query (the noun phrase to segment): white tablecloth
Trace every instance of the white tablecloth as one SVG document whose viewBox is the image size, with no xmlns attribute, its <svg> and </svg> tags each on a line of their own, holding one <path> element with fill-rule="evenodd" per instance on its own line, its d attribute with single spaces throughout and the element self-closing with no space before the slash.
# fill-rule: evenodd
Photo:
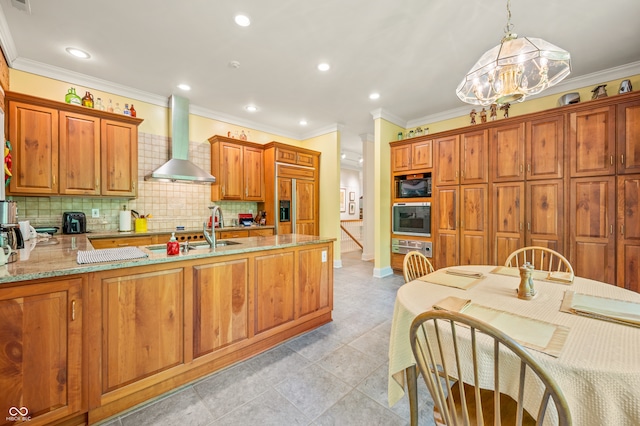
<svg viewBox="0 0 640 426">
<path fill-rule="evenodd" d="M 640 303 L 640 294 L 600 282 L 577 277 L 572 285 L 540 281 L 534 281 L 538 296 L 530 301 L 518 299 L 515 291 L 519 283 L 519 278 L 489 273 L 495 266 L 467 266 L 455 268 L 483 272 L 487 277 L 469 291 L 417 280 L 406 284 L 399 289 L 395 304 L 389 351 L 389 405 L 394 405 L 404 394 L 404 369 L 415 364 L 409 340 L 409 329 L 412 321 L 418 314 L 431 309 L 434 304 L 449 296 L 471 299 L 474 303 L 568 327 L 570 331 L 561 353 L 557 358 L 535 351 L 529 350 L 557 382 L 564 393 L 575 425 L 640 425 L 640 329 L 562 312 L 559 311 L 565 290 Z"/>
</svg>

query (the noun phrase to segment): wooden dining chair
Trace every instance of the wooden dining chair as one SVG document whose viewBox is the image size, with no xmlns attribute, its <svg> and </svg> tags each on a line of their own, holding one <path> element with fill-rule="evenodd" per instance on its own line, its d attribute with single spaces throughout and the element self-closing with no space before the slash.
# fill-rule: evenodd
<svg viewBox="0 0 640 426">
<path fill-rule="evenodd" d="M 405 255 L 403 263 L 403 272 L 405 283 L 407 283 L 427 274 L 434 272 L 434 268 L 428 259 L 420 251 L 411 251 Z"/>
<path fill-rule="evenodd" d="M 481 425 L 485 424 L 504 425 L 542 424 L 547 414 L 552 418 L 557 418 L 560 426 L 571 425 L 570 412 L 562 391 L 553 379 L 523 347 L 509 336 L 487 323 L 466 315 L 443 310 L 432 310 L 421 314 L 414 319 L 410 331 L 410 341 L 418 369 L 434 401 L 434 419 L 438 425 Z M 517 387 L 517 400 L 501 392 L 501 386 L 506 384 Z M 526 399 L 530 412 L 524 411 L 523 403 Z M 460 385 L 461 381 L 456 379 L 464 376 L 464 386 Z M 484 379 L 481 390 L 479 377 Z M 487 390 L 490 384 L 494 390 Z"/>
<path fill-rule="evenodd" d="M 568 260 L 561 254 L 549 248 L 537 246 L 528 246 L 516 250 L 510 254 L 505 263 L 506 267 L 519 267 L 527 262 L 531 263 L 535 268 L 533 269 L 551 272 L 559 271 L 560 272 L 568 272 L 574 277 L 574 272 L 572 267 Z"/>
</svg>

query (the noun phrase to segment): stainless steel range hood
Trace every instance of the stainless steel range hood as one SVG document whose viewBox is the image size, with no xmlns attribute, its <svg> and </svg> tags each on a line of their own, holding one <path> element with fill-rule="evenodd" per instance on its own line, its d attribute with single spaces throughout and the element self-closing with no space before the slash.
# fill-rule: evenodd
<svg viewBox="0 0 640 426">
<path fill-rule="evenodd" d="M 215 177 L 205 171 L 188 160 L 189 144 L 189 104 L 187 99 L 173 94 L 170 98 L 171 134 L 171 159 L 145 177 L 145 181 L 169 181 L 173 182 L 206 184 L 215 183 Z"/>
</svg>

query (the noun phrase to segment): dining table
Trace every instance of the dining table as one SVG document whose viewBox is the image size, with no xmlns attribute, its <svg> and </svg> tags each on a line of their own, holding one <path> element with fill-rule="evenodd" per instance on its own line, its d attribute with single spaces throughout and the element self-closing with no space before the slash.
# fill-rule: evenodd
<svg viewBox="0 0 640 426">
<path fill-rule="evenodd" d="M 411 408 L 412 424 L 417 422 L 416 362 L 412 352 L 409 335 L 412 321 L 421 313 L 430 310 L 445 300 L 462 300 L 479 309 L 478 312 L 492 312 L 492 317 L 503 319 L 491 324 L 517 339 L 513 334 L 522 334 L 524 340 L 520 341 L 561 388 L 567 401 L 574 425 L 584 426 L 619 425 L 640 425 L 640 329 L 637 324 L 633 325 L 576 314 L 575 310 L 567 309 L 567 301 L 578 296 L 615 303 L 624 303 L 631 316 L 640 318 L 640 294 L 613 285 L 575 276 L 569 281 L 549 279 L 548 273 L 539 272 L 534 278 L 535 297 L 527 300 L 518 297 L 518 289 L 521 280 L 518 269 L 491 265 L 466 265 L 441 269 L 405 284 L 397 290 L 390 337 L 389 355 L 388 403 L 393 407 L 404 395 L 407 386 Z M 554 335 L 560 339 L 552 344 L 535 333 L 545 334 L 548 328 L 558 331 Z M 457 274 L 468 278 L 455 281 Z M 464 314 L 476 316 L 465 309 Z"/>
</svg>

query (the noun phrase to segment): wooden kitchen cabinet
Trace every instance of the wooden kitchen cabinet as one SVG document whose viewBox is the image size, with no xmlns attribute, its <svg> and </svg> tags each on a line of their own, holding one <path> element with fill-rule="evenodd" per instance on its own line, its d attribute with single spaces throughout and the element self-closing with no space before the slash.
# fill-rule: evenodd
<svg viewBox="0 0 640 426">
<path fill-rule="evenodd" d="M 297 266 L 296 270 L 297 276 L 295 287 L 296 311 L 296 319 L 319 311 L 323 309 L 331 309 L 333 297 L 332 294 L 333 290 L 330 269 L 333 268 L 331 261 L 332 257 L 331 252 L 325 245 L 324 247 L 314 247 L 306 249 L 301 249 L 298 253 Z"/>
<path fill-rule="evenodd" d="M 615 207 L 616 185 L 614 176 L 594 176 L 596 177 L 576 178 L 571 180 L 569 213 L 570 233 L 570 260 L 576 275 L 583 277 L 614 284 L 615 276 L 615 237 L 614 233 L 615 223 Z"/>
<path fill-rule="evenodd" d="M 137 127 L 144 120 L 17 93 L 8 92 L 6 97 L 9 104 L 9 135 L 13 148 L 13 177 L 7 192 L 11 195 L 50 195 L 135 197 L 137 193 Z"/>
<path fill-rule="evenodd" d="M 434 147 L 435 165 L 433 183 L 435 186 L 456 185 L 460 183 L 459 176 L 459 169 L 460 165 L 459 154 L 459 135 L 449 136 L 435 139 L 433 143 Z"/>
<path fill-rule="evenodd" d="M 12 101 L 8 95 L 9 139 L 13 148 L 12 154 L 12 177 L 7 191 L 12 194 L 39 195 L 52 195 L 58 193 L 59 178 L 58 174 L 59 168 L 58 164 L 59 136 L 58 128 L 59 124 L 58 110 L 54 108 L 20 101 Z"/>
<path fill-rule="evenodd" d="M 212 184 L 211 193 L 212 201 L 225 200 L 258 201 L 264 201 L 264 169 L 263 148 L 259 145 L 217 135 L 210 138 L 211 148 L 211 167 L 212 173 L 216 178 L 216 182 Z"/>
<path fill-rule="evenodd" d="M 524 228 L 525 214 L 524 195 L 525 197 L 525 187 L 524 182 L 517 182 L 511 182 L 497 183 L 493 185 L 492 203 L 493 207 L 493 235 L 492 240 L 494 245 L 493 250 L 496 265 L 504 265 L 507 258 L 513 251 L 524 246 L 525 238 Z"/>
<path fill-rule="evenodd" d="M 115 238 L 101 238 L 89 239 L 94 249 L 112 248 L 133 246 L 133 247 L 150 245 L 158 243 L 156 236 L 146 235 L 148 236 L 135 236 Z M 168 242 L 168 237 L 166 239 Z"/>
<path fill-rule="evenodd" d="M 480 265 L 491 264 L 489 245 L 489 194 L 487 184 L 477 184 L 475 185 L 460 185 L 461 199 L 461 209 L 460 213 L 461 217 L 460 230 L 460 265 Z"/>
<path fill-rule="evenodd" d="M 525 212 L 526 218 L 526 231 L 525 242 L 526 246 L 540 246 L 552 249 L 564 255 L 569 253 L 565 249 L 564 242 L 566 229 L 565 225 L 564 192 L 564 179 L 546 179 L 526 182 Z"/>
<path fill-rule="evenodd" d="M 60 174 L 59 193 L 67 195 L 100 195 L 100 162 L 101 158 L 100 147 L 100 118 L 63 111 L 59 111 L 60 122 L 59 127 L 59 166 Z"/>
<path fill-rule="evenodd" d="M 524 170 L 525 156 L 525 127 L 524 123 L 511 123 L 497 126 L 489 130 L 491 145 L 491 159 L 492 163 L 491 172 L 491 178 L 492 182 L 502 182 L 509 181 L 524 180 L 525 176 Z"/>
<path fill-rule="evenodd" d="M 640 173 L 640 99 L 622 103 L 617 106 L 617 173 L 621 174 Z"/>
<path fill-rule="evenodd" d="M 318 159 L 316 155 L 310 152 L 307 152 L 303 150 L 299 150 L 292 147 L 290 148 L 283 146 L 280 144 L 276 146 L 275 155 L 275 161 L 278 162 L 286 163 L 315 168 L 318 168 Z"/>
<path fill-rule="evenodd" d="M 405 144 L 406 145 L 395 146 L 391 149 L 392 167 L 392 173 L 412 170 L 414 172 L 424 169 L 428 169 L 432 168 L 433 162 L 433 141 L 429 139 L 427 140 L 420 140 Z"/>
<path fill-rule="evenodd" d="M 617 285 L 633 291 L 640 292 L 640 250 L 640 174 L 636 175 L 617 176 L 617 203 L 617 246 Z"/>
<path fill-rule="evenodd" d="M 526 134 L 525 138 L 526 144 L 526 179 L 529 180 L 563 178 L 564 174 L 563 170 L 564 160 L 564 115 L 556 114 L 551 116 L 536 119 L 526 122 Z"/>
<path fill-rule="evenodd" d="M 102 119 L 101 124 L 101 195 L 112 196 L 135 197 L 137 193 L 138 165 L 138 147 L 137 124 L 121 122 L 114 120 Z"/>
<path fill-rule="evenodd" d="M 48 425 L 86 409 L 86 403 L 83 376 L 86 372 L 82 352 L 83 308 L 82 278 L 72 278 L 14 287 L 0 288 L 0 348 L 0 410 L 3 418 L 9 416 L 9 407 L 27 407 L 31 425 Z M 13 421 L 0 421 L 1 424 L 18 424 Z"/>
<path fill-rule="evenodd" d="M 123 275 L 123 271 L 118 270 L 102 274 L 98 283 L 91 283 L 102 290 L 102 329 L 104 333 L 100 356 L 103 361 L 101 393 L 105 394 L 116 390 L 127 385 L 184 363 L 184 271 L 180 266 L 169 269 L 149 270 Z"/>
<path fill-rule="evenodd" d="M 434 252 L 434 259 L 438 268 L 459 265 L 459 238 L 460 234 L 459 223 L 459 211 L 460 187 L 456 185 L 454 186 L 440 186 L 435 188 L 434 196 L 438 200 L 436 213 L 432 219 L 435 235 L 434 247 L 438 247 Z"/>
<path fill-rule="evenodd" d="M 247 258 L 194 266 L 193 311 L 193 357 L 196 358 L 248 338 L 250 333 L 248 313 L 249 269 Z"/>
<path fill-rule="evenodd" d="M 570 177 L 598 176 L 615 174 L 616 169 L 615 138 L 615 106 L 610 105 L 592 108 L 573 112 L 569 114 L 568 144 L 570 152 L 569 156 L 570 172 Z"/>
<path fill-rule="evenodd" d="M 266 253 L 255 257 L 255 290 L 254 314 L 255 322 L 254 326 L 256 334 L 261 333 L 293 320 L 295 312 L 295 298 L 294 294 L 295 286 L 294 279 L 295 253 L 290 252 L 282 253 Z"/>
<path fill-rule="evenodd" d="M 470 184 L 487 183 L 489 169 L 488 165 L 489 159 L 487 130 L 481 130 L 474 132 L 469 132 L 465 133 L 460 136 L 460 166 L 461 174 L 459 182 L 463 185 Z"/>
</svg>

